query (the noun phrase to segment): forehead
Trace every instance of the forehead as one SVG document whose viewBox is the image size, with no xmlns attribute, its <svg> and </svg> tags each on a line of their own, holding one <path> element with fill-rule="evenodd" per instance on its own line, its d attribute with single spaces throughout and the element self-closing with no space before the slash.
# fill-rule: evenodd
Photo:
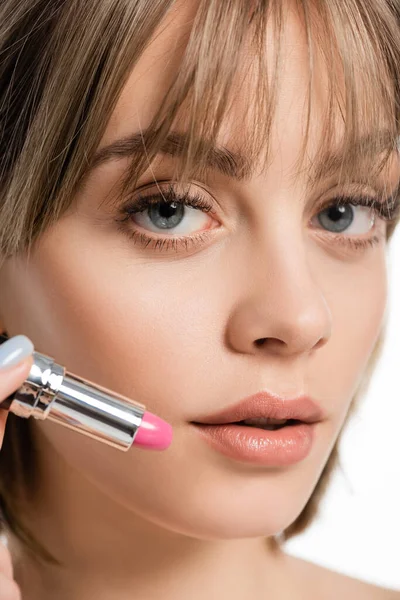
<svg viewBox="0 0 400 600">
<path fill-rule="evenodd" d="M 179 72 L 197 9 L 195 1 L 177 2 L 166 16 L 130 74 L 107 126 L 99 147 L 100 152 L 115 141 L 126 139 L 135 132 L 140 132 L 146 128 L 161 105 L 172 83 Z M 309 56 L 304 24 L 293 3 L 287 2 L 284 9 L 284 22 L 279 72 L 274 71 L 276 40 L 273 19 L 269 19 L 267 27 L 267 65 L 266 78 L 279 77 L 278 93 L 271 134 L 271 149 L 280 165 L 291 172 L 298 158 L 304 135 L 304 122 L 306 115 L 309 74 Z M 234 152 L 240 152 L 244 133 L 244 114 L 250 115 L 246 122 L 254 129 L 259 126 L 252 114 L 254 109 L 253 92 L 258 72 L 253 49 L 246 41 L 242 50 L 240 67 L 233 78 L 230 111 L 226 113 L 218 139 L 220 145 Z M 314 154 L 324 133 L 321 126 L 326 108 L 328 84 L 328 72 L 321 54 L 317 50 L 314 55 L 314 76 L 312 90 L 312 117 L 308 139 L 308 150 L 309 162 L 314 164 Z M 174 129 L 183 132 L 187 130 L 189 112 L 185 101 L 180 108 Z M 338 119 L 335 134 L 338 146 L 343 133 L 343 121 Z M 337 159 L 329 163 L 334 170 L 340 162 L 340 153 Z M 324 161 L 317 177 L 324 177 Z"/>
<path fill-rule="evenodd" d="M 171 84 L 179 71 L 197 9 L 196 2 L 178 2 L 167 15 L 130 74 L 107 126 L 99 147 L 101 147 L 126 134 L 146 127 L 163 101 Z M 279 123 L 279 130 L 283 131 L 289 115 L 293 115 L 293 121 L 297 121 L 307 92 L 308 65 L 307 45 L 303 27 L 298 15 L 288 2 L 285 19 L 284 40 L 282 48 L 283 70 L 279 71 L 282 81 L 276 118 Z M 232 110 L 221 135 L 221 143 L 231 140 L 234 146 L 235 131 L 239 142 L 242 132 L 240 126 L 244 112 L 252 109 L 252 89 L 256 80 L 256 64 L 252 48 L 245 42 L 241 57 L 242 63 L 233 80 L 232 102 Z M 268 65 L 269 79 L 273 76 L 275 41 L 273 20 L 269 18 L 267 35 Z M 326 85 L 324 68 L 321 63 L 315 87 L 315 91 L 320 103 L 324 100 Z M 186 103 L 181 108 L 179 119 L 180 129 L 184 128 L 186 120 Z"/>
</svg>

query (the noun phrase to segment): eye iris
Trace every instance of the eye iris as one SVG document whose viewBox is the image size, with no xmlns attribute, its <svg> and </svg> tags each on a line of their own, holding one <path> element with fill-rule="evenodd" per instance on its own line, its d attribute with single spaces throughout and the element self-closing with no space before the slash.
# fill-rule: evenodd
<svg viewBox="0 0 400 600">
<path fill-rule="evenodd" d="M 329 207 L 320 213 L 318 217 L 319 221 L 325 228 L 327 224 L 325 216 L 327 215 L 328 219 L 334 222 L 334 232 L 340 232 L 346 229 L 352 223 L 353 219 L 353 213 L 352 208 L 348 205 L 344 206 L 333 206 Z M 337 226 L 335 223 L 342 219 L 344 224 Z M 346 217 L 343 221 L 343 214 Z M 346 212 L 348 213 L 346 216 Z"/>
<path fill-rule="evenodd" d="M 153 205 L 148 209 L 150 219 L 156 227 L 166 229 L 176 227 L 181 221 L 185 209 L 182 204 L 175 202 L 166 203 L 160 202 Z"/>
</svg>

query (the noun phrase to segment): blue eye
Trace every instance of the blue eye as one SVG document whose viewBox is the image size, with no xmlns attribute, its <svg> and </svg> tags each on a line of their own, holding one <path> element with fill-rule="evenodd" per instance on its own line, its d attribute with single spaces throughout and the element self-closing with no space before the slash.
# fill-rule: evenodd
<svg viewBox="0 0 400 600">
<path fill-rule="evenodd" d="M 189 244 L 195 244 L 210 238 L 210 229 L 209 222 L 213 219 L 205 214 L 213 211 L 213 205 L 200 194 L 187 191 L 183 193 L 176 191 L 171 183 L 168 188 L 156 194 L 141 195 L 125 205 L 120 211 L 123 219 L 117 219 L 121 231 L 127 233 L 136 242 L 138 238 L 140 243 L 146 246 L 152 242 L 162 249 L 172 247 L 176 249 L 183 244 L 188 249 Z M 126 226 L 133 222 L 140 225 L 147 231 L 158 233 L 158 229 L 163 230 L 159 233 L 170 233 L 170 238 L 155 238 L 147 235 L 144 231 L 140 231 L 130 228 L 126 232 Z M 203 223 L 203 232 L 192 236 L 190 232 L 184 231 L 185 227 L 192 225 L 197 231 Z M 171 237 L 172 234 L 181 234 L 186 233 L 181 237 Z"/>
<path fill-rule="evenodd" d="M 157 229 L 161 229 L 168 233 L 192 233 L 189 231 L 184 231 L 188 225 L 196 226 L 206 223 L 209 218 L 205 218 L 205 213 L 209 206 L 203 205 L 203 201 L 200 196 L 186 197 L 180 196 L 175 194 L 174 200 L 161 199 L 159 195 L 144 197 L 139 198 L 139 201 L 145 208 L 139 211 L 136 205 L 130 209 L 131 216 L 136 215 L 134 219 L 135 223 L 147 229 L 150 227 L 156 233 L 158 233 Z"/>
<path fill-rule="evenodd" d="M 190 245 L 195 246 L 209 240 L 212 235 L 209 224 L 213 219 L 205 214 L 213 211 L 213 205 L 202 194 L 187 191 L 183 193 L 177 191 L 171 182 L 168 187 L 151 194 L 138 196 L 133 200 L 126 203 L 119 209 L 118 229 L 129 237 L 135 243 L 139 243 L 146 248 L 152 244 L 161 251 L 165 251 L 171 247 L 177 251 L 183 245 L 187 250 Z M 357 250 L 379 242 L 380 238 L 376 235 L 362 238 L 358 236 L 368 234 L 377 216 L 385 221 L 394 222 L 398 216 L 400 205 L 400 194 L 395 194 L 384 200 L 366 196 L 338 196 L 322 207 L 315 217 L 321 229 L 335 236 L 335 243 L 346 244 Z M 160 234 L 168 234 L 161 237 L 149 236 L 146 232 Z M 366 231 L 353 231 L 363 225 L 364 220 Z M 134 224 L 139 225 L 142 229 L 135 228 Z M 193 231 L 187 231 L 188 225 Z M 363 211 L 361 207 L 368 209 Z M 357 212 L 356 207 L 360 208 Z"/>
<path fill-rule="evenodd" d="M 376 217 L 388 222 L 394 222 L 398 217 L 400 202 L 400 196 L 396 195 L 382 201 L 368 196 L 341 196 L 337 197 L 318 213 L 317 218 L 319 224 L 328 232 L 337 235 L 337 239 L 340 243 L 349 245 L 357 249 L 364 248 L 368 245 L 372 245 L 380 241 L 380 236 L 375 236 L 363 239 L 357 238 L 357 235 L 368 234 L 375 221 Z M 357 227 L 362 226 L 363 220 L 366 227 L 366 231 L 355 231 L 349 230 L 350 226 Z M 370 210 L 359 211 L 359 219 L 355 210 L 358 207 L 363 207 Z M 344 232 L 347 235 L 339 235 Z"/>
<path fill-rule="evenodd" d="M 318 217 L 319 222 L 326 228 L 329 228 L 331 222 L 333 225 L 333 233 L 340 233 L 345 230 L 350 226 L 354 219 L 354 212 L 349 205 L 343 206 L 339 206 L 333 205 L 323 210 Z"/>
</svg>

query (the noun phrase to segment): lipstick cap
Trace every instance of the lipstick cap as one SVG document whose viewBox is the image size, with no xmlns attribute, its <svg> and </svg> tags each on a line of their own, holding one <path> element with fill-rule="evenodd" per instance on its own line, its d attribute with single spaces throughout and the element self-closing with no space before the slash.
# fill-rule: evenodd
<svg viewBox="0 0 400 600">
<path fill-rule="evenodd" d="M 126 451 L 131 447 L 145 412 L 145 406 L 86 379 L 65 371 L 64 367 L 54 362 L 54 358 L 38 352 L 32 352 L 33 363 L 28 376 L 20 388 L 6 398 L 0 405 L 0 409 L 7 410 L 20 417 L 26 418 L 33 417 L 41 420 L 48 419 L 121 450 Z M 0 333 L 0 345 L 9 338 Z"/>
</svg>

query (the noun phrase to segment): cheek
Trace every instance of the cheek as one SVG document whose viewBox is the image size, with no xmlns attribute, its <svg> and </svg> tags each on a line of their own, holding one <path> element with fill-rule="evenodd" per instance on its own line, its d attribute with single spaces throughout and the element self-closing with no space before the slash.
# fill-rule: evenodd
<svg viewBox="0 0 400 600">
<path fill-rule="evenodd" d="M 133 250 L 128 259 L 120 256 L 120 248 L 105 243 L 78 220 L 62 220 L 43 238 L 25 273 L 25 265 L 21 263 L 8 276 L 10 314 L 6 321 L 35 339 L 37 350 L 53 357 L 68 370 L 147 405 L 148 409 L 171 421 L 186 410 L 188 415 L 196 413 L 202 405 L 205 389 L 213 390 L 210 368 L 218 354 L 216 330 L 222 326 L 215 299 L 222 296 L 222 291 L 213 285 L 211 272 L 207 267 L 183 268 L 181 261 L 148 261 L 136 258 Z M 12 298 L 22 299 L 16 310 Z"/>
<path fill-rule="evenodd" d="M 376 252 L 374 259 L 370 261 L 365 269 L 360 269 L 360 273 L 355 276 L 347 291 L 343 291 L 343 298 L 339 305 L 340 315 L 339 315 L 344 343 L 342 350 L 342 361 L 348 359 L 350 368 L 355 367 L 359 369 L 359 375 L 361 376 L 373 350 L 382 327 L 385 313 L 387 298 L 387 277 L 384 252 L 382 248 L 382 252 Z"/>
<path fill-rule="evenodd" d="M 336 432 L 346 415 L 353 397 L 365 377 L 366 370 L 383 325 L 387 299 L 387 277 L 384 246 L 382 243 L 382 251 L 376 250 L 363 265 L 351 266 L 347 271 L 339 264 L 338 273 L 328 270 L 325 282 L 325 296 L 331 309 L 332 319 L 331 337 L 325 346 L 319 349 L 309 364 L 309 379 L 306 386 L 314 391 L 315 395 L 325 399 L 326 406 L 330 407 Z"/>
</svg>

